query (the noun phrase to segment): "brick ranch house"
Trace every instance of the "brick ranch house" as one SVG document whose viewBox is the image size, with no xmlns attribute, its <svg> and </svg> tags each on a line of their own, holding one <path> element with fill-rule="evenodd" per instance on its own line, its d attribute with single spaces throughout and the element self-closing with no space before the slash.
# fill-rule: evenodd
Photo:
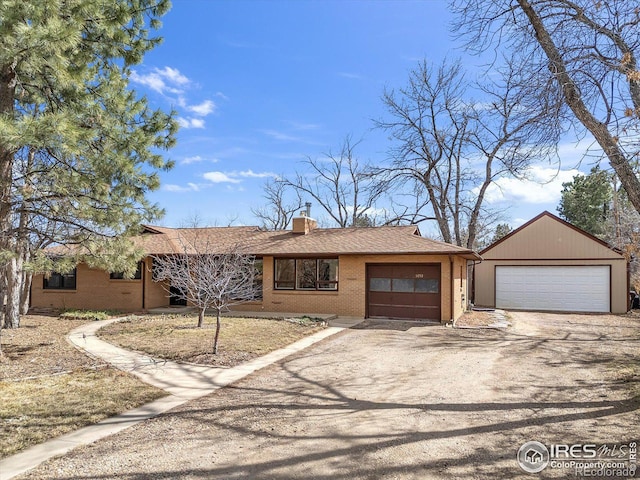
<svg viewBox="0 0 640 480">
<path fill-rule="evenodd" d="M 195 236 L 208 239 L 222 253 L 239 244 L 249 253 L 256 256 L 258 267 L 262 269 L 262 298 L 236 307 L 235 310 L 302 313 L 325 313 L 347 316 L 449 321 L 456 319 L 466 310 L 468 304 L 467 281 L 468 263 L 480 260 L 479 255 L 468 249 L 422 237 L 417 226 L 409 226 L 332 229 L 317 228 L 316 220 L 303 216 L 294 218 L 292 231 L 263 231 L 256 227 L 219 227 L 192 229 L 145 226 L 142 234 L 134 239 L 148 255 L 141 261 L 135 279 L 124 279 L 118 274 L 90 268 L 80 263 L 73 272 L 64 275 L 53 273 L 47 278 L 41 275 L 34 277 L 31 295 L 31 306 L 38 308 L 116 309 L 123 311 L 141 311 L 180 303 L 153 279 L 153 255 L 170 255 L 183 253 L 183 245 Z"/>
</svg>

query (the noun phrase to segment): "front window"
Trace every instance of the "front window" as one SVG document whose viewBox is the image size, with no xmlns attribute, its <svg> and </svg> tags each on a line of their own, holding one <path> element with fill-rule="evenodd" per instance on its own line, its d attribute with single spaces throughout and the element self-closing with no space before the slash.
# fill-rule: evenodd
<svg viewBox="0 0 640 480">
<path fill-rule="evenodd" d="M 317 261 L 318 269 L 318 277 L 317 288 L 323 290 L 337 290 L 338 274 L 338 259 L 320 259 Z"/>
<path fill-rule="evenodd" d="M 295 289 L 295 259 L 275 259 L 275 289 Z"/>
<path fill-rule="evenodd" d="M 317 270 L 316 260 L 312 259 L 298 259 L 296 262 L 296 289 L 305 290 L 316 290 L 317 273 L 316 268 Z"/>
<path fill-rule="evenodd" d="M 53 289 L 76 290 L 76 269 L 73 269 L 71 272 L 62 274 L 63 273 L 53 272 L 47 277 L 45 275 L 43 282 L 43 289 Z"/>
<path fill-rule="evenodd" d="M 141 278 L 142 267 L 143 263 L 142 262 L 138 262 L 137 266 L 137 270 L 132 278 L 125 278 L 124 273 L 122 272 L 111 272 L 110 275 L 110 279 L 113 280 L 140 280 Z"/>
<path fill-rule="evenodd" d="M 275 289 L 284 290 L 327 290 L 334 291 L 338 289 L 338 258 L 323 259 L 307 258 L 298 259 L 284 258 L 279 258 L 275 260 Z"/>
</svg>

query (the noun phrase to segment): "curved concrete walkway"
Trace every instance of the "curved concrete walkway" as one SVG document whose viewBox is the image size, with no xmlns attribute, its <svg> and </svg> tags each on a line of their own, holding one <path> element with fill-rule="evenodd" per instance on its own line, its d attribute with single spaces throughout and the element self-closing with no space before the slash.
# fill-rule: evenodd
<svg viewBox="0 0 640 480">
<path fill-rule="evenodd" d="M 81 445 L 88 444 L 118 432 L 189 401 L 211 393 L 248 375 L 360 322 L 363 319 L 349 319 L 339 318 L 330 322 L 332 326 L 302 339 L 286 347 L 232 368 L 211 367 L 199 365 L 183 364 L 159 359 L 126 350 L 99 339 L 95 334 L 99 329 L 122 319 L 112 319 L 88 323 L 73 330 L 68 337 L 71 342 L 91 356 L 99 358 L 117 368 L 135 375 L 145 382 L 168 392 L 168 396 L 100 422 L 32 447 L 0 461 L 0 480 L 8 480 L 33 468 L 52 457 L 64 454 Z"/>
</svg>

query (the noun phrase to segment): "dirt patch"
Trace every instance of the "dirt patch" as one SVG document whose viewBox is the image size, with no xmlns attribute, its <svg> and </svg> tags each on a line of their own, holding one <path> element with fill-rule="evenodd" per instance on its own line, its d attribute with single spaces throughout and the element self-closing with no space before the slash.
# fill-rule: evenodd
<svg viewBox="0 0 640 480">
<path fill-rule="evenodd" d="M 496 319 L 492 312 L 484 311 L 478 311 L 472 310 L 467 312 L 466 312 L 460 317 L 456 320 L 455 325 L 461 327 L 485 327 L 491 324 L 496 322 Z"/>
<path fill-rule="evenodd" d="M 89 357 L 77 349 L 67 341 L 66 336 L 71 330 L 87 322 L 86 320 L 78 320 L 62 319 L 56 316 L 32 315 L 22 317 L 20 328 L 2 330 L 0 338 L 4 355 L 0 357 L 0 380 L 18 380 L 33 377 L 45 376 L 87 368 L 95 368 L 104 366 L 103 362 Z"/>
<path fill-rule="evenodd" d="M 512 312 L 513 327 L 505 331 L 456 329 L 437 326 L 430 328 L 366 328 L 346 331 L 211 395 L 186 404 L 166 414 L 44 464 L 23 478 L 115 478 L 139 480 L 159 478 L 346 479 L 530 479 L 516 462 L 516 452 L 525 442 L 536 440 L 546 444 L 569 443 L 621 443 L 636 439 L 640 416 L 638 381 L 640 338 L 637 317 L 536 314 Z M 573 471 L 546 469 L 538 478 L 574 478 Z"/>
</svg>

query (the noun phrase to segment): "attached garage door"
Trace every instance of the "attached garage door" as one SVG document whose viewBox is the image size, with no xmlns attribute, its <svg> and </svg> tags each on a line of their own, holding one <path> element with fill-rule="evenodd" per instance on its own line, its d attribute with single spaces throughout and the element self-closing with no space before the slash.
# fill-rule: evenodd
<svg viewBox="0 0 640 480">
<path fill-rule="evenodd" d="M 389 264 L 385 265 L 368 265 L 367 270 L 368 317 L 376 317 L 421 320 L 431 319 L 440 321 L 440 309 L 441 298 L 440 289 L 440 264 Z"/>
<path fill-rule="evenodd" d="M 510 309 L 589 312 L 610 312 L 610 266 L 496 266 L 496 307 Z"/>
</svg>

